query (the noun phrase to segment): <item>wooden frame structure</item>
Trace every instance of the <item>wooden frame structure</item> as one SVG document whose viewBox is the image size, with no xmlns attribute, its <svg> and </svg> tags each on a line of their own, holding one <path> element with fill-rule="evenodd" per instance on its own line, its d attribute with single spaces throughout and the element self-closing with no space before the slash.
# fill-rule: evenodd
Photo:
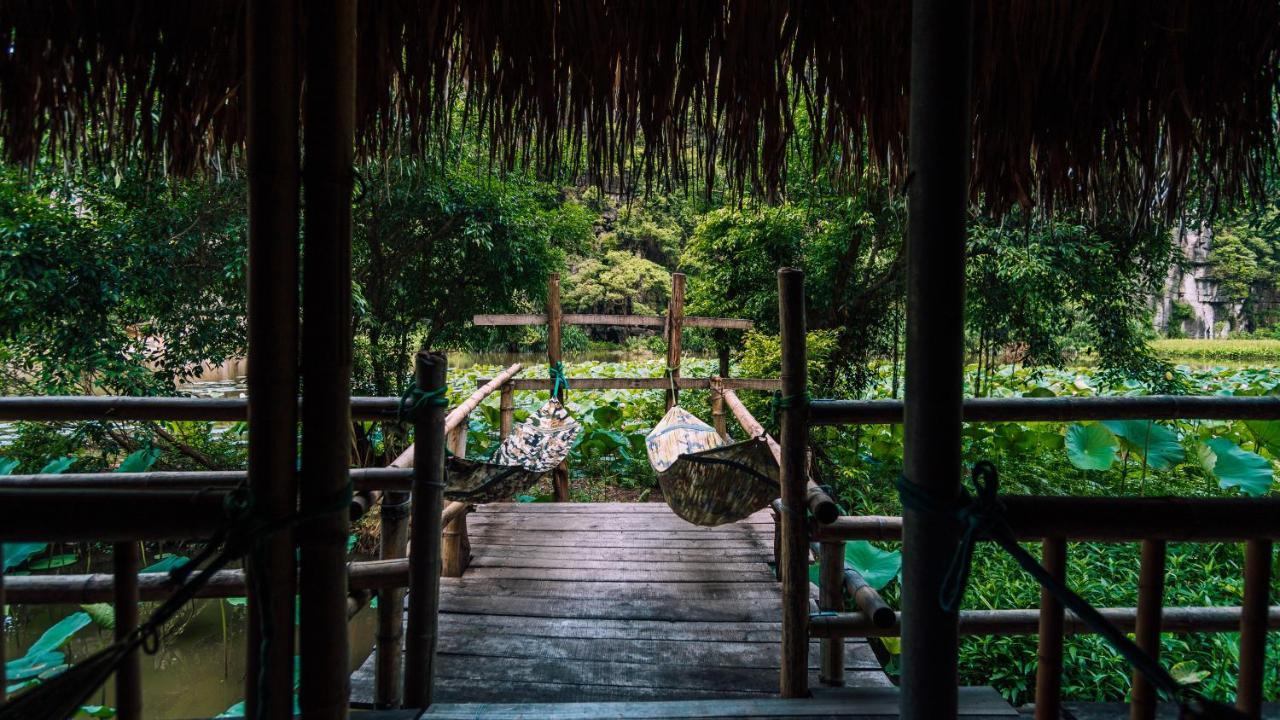
<svg viewBox="0 0 1280 720">
<path fill-rule="evenodd" d="M 1241 637 L 1236 706 L 1250 718 L 1260 718 L 1264 672 L 1263 651 L 1268 630 L 1280 627 L 1280 606 L 1270 605 L 1273 543 L 1280 538 L 1280 499 L 1125 498 L 1001 496 L 1010 527 L 1018 538 L 1042 542 L 1042 565 L 1057 577 L 1065 577 L 1067 541 L 1141 542 L 1138 607 L 1105 609 L 1104 615 L 1135 635 L 1140 648 L 1158 657 L 1160 632 L 1239 632 Z M 939 663 L 950 657 L 943 646 L 940 658 L 907 658 L 917 605 L 907 601 L 914 575 L 903 572 L 903 611 L 894 614 L 858 576 L 843 572 L 844 543 L 853 540 L 888 540 L 904 542 L 904 561 L 924 562 L 907 554 L 912 523 L 939 523 L 930 517 L 847 517 L 806 527 L 788 507 L 803 487 L 803 473 L 784 475 L 783 502 L 775 506 L 780 526 L 779 566 L 783 569 L 784 610 L 808 601 L 808 576 L 786 575 L 787 567 L 804 568 L 812 548 L 820 567 L 820 615 L 783 614 L 783 695 L 803 695 L 808 689 L 787 680 L 803 676 L 803 659 L 790 656 L 786 648 L 805 645 L 810 635 L 823 638 L 822 677 L 840 678 L 840 638 L 900 634 L 903 638 L 903 665 Z M 1280 419 L 1280 398 L 1174 397 L 1125 398 L 964 400 L 957 403 L 956 418 L 969 421 L 1060 420 L 1127 418 L 1154 419 Z M 944 613 L 950 633 L 927 644 L 930 654 L 962 634 L 1039 634 L 1035 715 L 1038 720 L 1056 720 L 1060 716 L 1064 634 L 1091 631 L 1044 591 L 1040 609 Z M 1242 607 L 1163 608 L 1163 591 L 1167 541 L 1245 543 L 1245 581 Z M 911 396 L 905 401 L 817 401 L 783 408 L 782 467 L 803 468 L 809 425 L 903 423 L 911 419 Z M 802 370 L 805 353 L 803 326 L 803 275 L 797 269 L 779 271 L 784 368 L 793 370 L 782 391 L 796 397 L 803 393 Z M 1152 720 L 1156 714 L 1155 689 L 1135 672 L 1131 704 L 1132 720 Z M 931 563 L 950 561 L 955 545 L 934 548 L 941 557 L 923 559 Z M 933 584 L 925 616 L 939 614 L 937 584 Z M 855 599 L 858 610 L 846 613 L 841 606 L 843 588 Z M 914 700 L 903 690 L 904 718 L 911 702 L 943 703 L 946 699 Z"/>
</svg>

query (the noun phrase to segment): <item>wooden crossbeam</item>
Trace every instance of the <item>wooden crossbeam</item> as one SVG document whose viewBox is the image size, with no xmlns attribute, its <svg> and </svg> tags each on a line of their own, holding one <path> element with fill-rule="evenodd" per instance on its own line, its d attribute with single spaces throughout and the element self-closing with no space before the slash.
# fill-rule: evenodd
<svg viewBox="0 0 1280 720">
<path fill-rule="evenodd" d="M 568 379 L 572 390 L 603 390 L 618 389 L 641 390 L 665 390 L 670 388 L 670 381 L 666 378 L 614 378 L 570 377 Z M 772 391 L 779 388 L 779 380 L 772 378 L 725 378 L 720 381 L 723 388 L 730 389 Z M 515 390 L 550 390 L 552 385 L 550 378 L 517 378 L 510 381 Z M 711 378 L 678 378 L 676 382 L 678 389 L 689 390 L 709 389 L 711 385 Z M 489 382 L 490 378 L 478 378 L 477 385 L 483 385 Z"/>
<path fill-rule="evenodd" d="M 595 325 L 662 328 L 666 325 L 666 316 L 591 314 L 562 314 L 562 323 L 569 325 Z M 480 326 L 535 326 L 547 324 L 547 315 L 543 313 L 530 313 L 528 314 L 482 314 L 473 316 L 473 324 Z M 753 322 L 745 319 L 695 316 L 683 317 L 683 324 L 687 327 L 713 328 L 747 330 L 753 328 Z"/>
</svg>

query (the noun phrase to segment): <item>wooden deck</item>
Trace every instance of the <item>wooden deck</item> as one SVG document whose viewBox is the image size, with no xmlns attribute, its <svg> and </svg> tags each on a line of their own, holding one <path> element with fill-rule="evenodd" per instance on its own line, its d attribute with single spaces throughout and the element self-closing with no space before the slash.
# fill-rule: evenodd
<svg viewBox="0 0 1280 720">
<path fill-rule="evenodd" d="M 765 511 L 737 524 L 716 528 L 700 528 L 677 518 L 664 503 L 572 504 L 502 504 L 483 505 L 467 517 L 472 543 L 472 563 L 463 578 L 442 580 L 436 699 L 444 703 L 495 703 L 677 701 L 704 699 L 766 699 L 778 691 L 781 588 L 773 576 L 772 517 Z M 865 641 L 850 641 L 846 643 L 846 686 L 889 688 L 889 682 Z M 354 704 L 372 703 L 373 656 L 352 677 Z M 812 642 L 810 657 L 811 684 L 817 688 L 818 641 Z"/>
</svg>

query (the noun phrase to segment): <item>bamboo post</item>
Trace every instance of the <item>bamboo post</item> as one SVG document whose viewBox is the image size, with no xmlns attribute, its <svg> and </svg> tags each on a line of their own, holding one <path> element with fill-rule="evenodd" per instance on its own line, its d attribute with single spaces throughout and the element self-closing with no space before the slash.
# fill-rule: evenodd
<svg viewBox="0 0 1280 720">
<path fill-rule="evenodd" d="M 820 543 L 819 552 L 819 609 L 823 611 L 840 612 L 844 610 L 843 580 L 845 567 L 844 563 L 845 545 L 840 542 Z M 820 655 L 820 682 L 830 686 L 844 686 L 844 642 L 842 638 L 825 638 L 821 640 Z"/>
<path fill-rule="evenodd" d="M 509 381 L 501 385 L 499 406 L 500 412 L 500 427 L 499 434 L 500 440 L 504 440 L 509 436 L 512 429 L 514 417 L 514 384 Z"/>
<path fill-rule="evenodd" d="M 138 578 L 139 562 L 139 550 L 136 542 L 125 541 L 114 543 L 112 548 L 113 582 L 114 640 L 119 641 L 127 639 L 138 626 L 139 616 L 138 608 L 139 598 Z M 116 717 L 122 720 L 142 720 L 141 658 L 139 651 L 133 650 L 115 672 L 116 704 Z"/>
<path fill-rule="evenodd" d="M 727 440 L 729 437 L 727 430 L 727 424 L 725 410 L 725 403 L 724 392 L 721 380 L 722 375 L 712 378 L 711 389 L 711 407 L 712 411 L 713 425 L 720 437 Z"/>
<path fill-rule="evenodd" d="M 562 324 L 563 318 L 560 295 L 560 275 L 556 273 L 550 276 L 548 290 L 547 313 L 548 334 L 547 339 L 548 362 L 553 366 L 562 363 Z M 553 501 L 562 502 L 569 500 L 568 469 L 567 459 L 552 471 Z M 566 394 L 562 386 L 556 396 L 563 404 Z"/>
<path fill-rule="evenodd" d="M 1061 720 L 1061 684 L 1063 665 L 1063 639 L 1064 607 L 1047 589 L 1041 588 L 1037 656 L 1038 661 L 1034 704 L 1035 720 Z M 1056 579 L 1062 582 L 1065 578 L 1066 560 L 1066 541 L 1061 538 L 1047 538 L 1042 543 L 1042 566 Z"/>
<path fill-rule="evenodd" d="M 464 512 L 444 525 L 442 539 L 442 563 L 441 576 L 446 577 L 461 577 L 469 564 L 470 556 L 470 544 L 467 534 L 466 513 Z M 468 419 L 464 418 L 454 429 L 451 439 L 451 451 L 455 457 L 466 457 Z"/>
<path fill-rule="evenodd" d="M 843 582 L 845 590 L 851 596 L 858 607 L 876 628 L 889 628 L 894 626 L 897 621 L 897 613 L 886 604 L 878 592 L 868 584 L 863 576 L 855 569 L 847 565 L 843 569 Z"/>
<path fill-rule="evenodd" d="M 1136 644 L 1154 660 L 1159 660 L 1161 623 L 1166 556 L 1166 542 L 1162 540 L 1144 540 L 1141 544 L 1141 552 L 1135 639 Z M 1130 720 L 1153 720 L 1156 715 L 1158 698 L 1154 686 L 1140 673 L 1134 670 L 1131 691 Z"/>
<path fill-rule="evenodd" d="M 378 590 L 377 637 L 375 665 L 375 704 L 378 709 L 394 709 L 400 707 L 402 698 L 404 589 L 395 587 Z M 397 560 L 405 557 L 408 534 L 407 520 L 410 504 L 410 494 L 406 492 L 388 492 L 383 494 L 380 513 L 381 525 L 380 560 Z"/>
<path fill-rule="evenodd" d="M 251 489 L 268 518 L 282 519 L 297 508 L 298 275 L 299 115 L 298 0 L 249 0 L 246 13 L 247 162 L 248 166 L 248 400 L 248 465 Z M 292 718 L 292 693 L 281 691 L 259 699 L 257 678 L 262 677 L 266 688 L 293 687 L 295 564 L 293 532 L 281 529 L 259 544 L 247 566 L 270 580 L 273 591 L 266 606 L 250 581 L 247 593 L 249 619 L 245 691 L 247 717 Z"/>
<path fill-rule="evenodd" d="M 804 279 L 803 271 L 785 267 L 778 274 L 782 356 L 781 377 L 781 394 L 790 401 L 781 413 L 780 446 L 781 451 L 780 476 L 782 509 L 781 524 L 781 577 L 783 598 L 782 637 L 782 659 L 780 677 L 780 695 L 785 698 L 807 697 L 809 693 L 807 673 L 808 655 L 808 539 L 805 524 L 806 480 L 805 467 L 808 442 L 807 405 L 804 401 L 807 391 Z"/>
<path fill-rule="evenodd" d="M 1240 655 L 1237 691 L 1237 709 L 1254 720 L 1261 719 L 1265 668 L 1265 654 L 1270 594 L 1273 541 L 1269 540 L 1252 540 L 1245 544 L 1244 589 L 1240 626 Z"/>
<path fill-rule="evenodd" d="M 433 695 L 439 600 L 445 450 L 444 445 L 445 408 L 432 405 L 420 410 L 414 420 L 415 449 L 415 470 L 411 526 L 414 540 L 409 555 L 409 591 L 404 688 L 406 707 L 425 708 L 431 704 Z M 423 351 L 416 355 L 416 379 L 418 390 L 425 392 L 438 391 L 446 386 L 447 360 L 443 354 Z"/>
<path fill-rule="evenodd" d="M 350 518 L 344 498 L 350 496 L 351 370 L 351 204 L 353 180 L 355 93 L 355 0 L 319 0 L 305 5 L 305 68 L 304 241 L 302 364 L 303 391 L 300 513 L 309 519 L 298 526 L 299 562 L 299 706 L 304 717 L 317 720 L 345 720 L 349 712 L 349 644 L 346 619 L 348 589 L 346 544 Z"/>
<path fill-rule="evenodd" d="M 6 644 L 6 624 L 4 616 L 4 610 L 7 606 L 3 568 L 5 551 L 3 543 L 0 543 L 0 704 L 5 703 L 7 696 Z"/>
<path fill-rule="evenodd" d="M 963 376 L 965 252 L 969 177 L 969 138 L 972 121 L 969 101 L 972 0 L 914 0 L 912 4 L 908 184 L 906 395 L 904 418 L 904 479 L 944 504 L 957 496 L 961 474 L 961 419 Z M 940 588 L 958 542 L 956 525 L 913 510 L 905 511 L 903 552 L 901 713 L 903 720 L 932 720 L 956 717 L 958 704 L 958 657 L 957 614 L 941 609 Z"/>
<path fill-rule="evenodd" d="M 679 368 L 682 354 L 682 332 L 684 324 L 684 307 L 686 276 L 682 273 L 672 273 L 672 292 L 668 307 L 666 330 L 667 347 L 666 370 L 670 385 L 666 392 L 666 406 L 668 410 L 679 402 L 678 391 Z"/>
</svg>

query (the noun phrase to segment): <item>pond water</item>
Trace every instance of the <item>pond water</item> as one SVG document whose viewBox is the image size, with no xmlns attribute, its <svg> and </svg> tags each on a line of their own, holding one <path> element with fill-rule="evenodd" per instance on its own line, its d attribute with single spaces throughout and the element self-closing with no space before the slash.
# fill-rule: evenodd
<svg viewBox="0 0 1280 720">
<path fill-rule="evenodd" d="M 216 716 L 243 699 L 246 658 L 246 608 L 221 599 L 196 600 L 177 616 L 166 629 L 160 648 L 155 655 L 142 657 L 142 683 L 144 694 L 144 714 L 146 718 L 169 719 Z M 25 605 L 10 607 L 11 617 L 6 639 L 6 658 L 21 657 L 33 642 L 54 623 L 82 609 L 77 605 Z M 351 671 L 356 670 L 372 650 L 376 625 L 376 611 L 366 607 L 348 623 L 348 634 L 351 650 Z M 92 623 L 71 638 L 63 648 L 70 663 L 83 658 L 111 642 L 112 631 Z M 114 684 L 109 681 L 89 703 L 114 707 Z M 145 602 L 140 613 L 145 618 L 155 604 Z"/>
</svg>

